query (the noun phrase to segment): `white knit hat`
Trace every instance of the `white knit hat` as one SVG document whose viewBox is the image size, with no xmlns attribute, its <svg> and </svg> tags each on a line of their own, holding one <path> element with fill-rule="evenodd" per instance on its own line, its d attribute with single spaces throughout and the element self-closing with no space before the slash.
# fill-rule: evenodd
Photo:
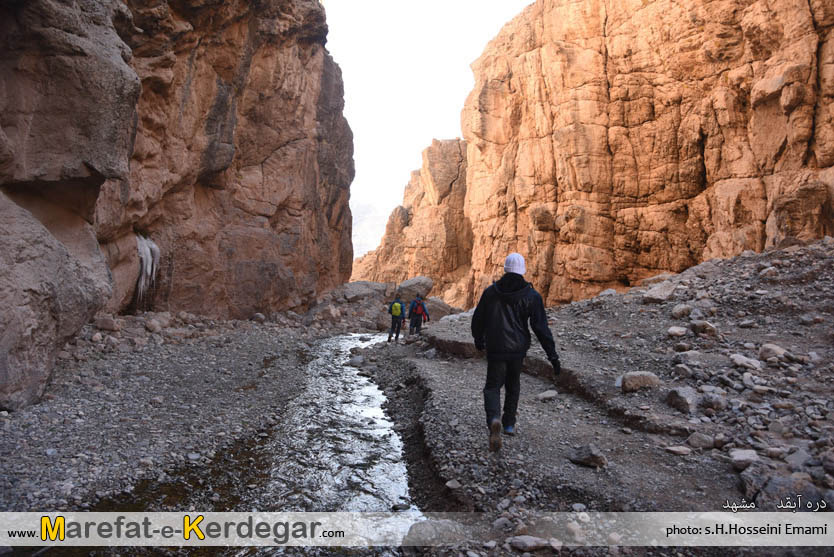
<svg viewBox="0 0 834 557">
<path fill-rule="evenodd" d="M 525 260 L 521 254 L 513 252 L 506 257 L 504 265 L 504 271 L 508 273 L 516 273 L 520 275 L 524 275 L 526 271 Z"/>
</svg>

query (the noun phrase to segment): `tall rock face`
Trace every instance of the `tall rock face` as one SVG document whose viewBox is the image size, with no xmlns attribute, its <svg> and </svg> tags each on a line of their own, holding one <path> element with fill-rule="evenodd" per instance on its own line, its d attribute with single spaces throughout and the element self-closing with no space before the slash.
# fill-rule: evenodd
<svg viewBox="0 0 834 557">
<path fill-rule="evenodd" d="M 343 114 L 343 91 L 340 71 L 324 48 L 327 29 L 321 4 L 316 0 L 249 2 L 131 0 L 127 3 L 135 26 L 127 40 L 133 52 L 132 65 L 143 82 L 129 176 L 106 181 L 96 206 L 96 229 L 117 281 L 111 309 L 124 308 L 132 299 L 136 276 L 135 232 L 149 237 L 161 248 L 162 262 L 151 304 L 156 309 L 183 310 L 218 317 L 249 317 L 255 312 L 305 306 L 320 293 L 349 279 L 352 264 L 351 217 L 348 205 L 349 186 L 353 178 L 352 135 Z"/>
<path fill-rule="evenodd" d="M 607 287 L 621 287 L 663 271 L 677 272 L 700 261 L 834 233 L 834 10 L 830 2 L 797 0 L 686 0 L 682 1 L 538 0 L 503 29 L 472 66 L 477 82 L 462 111 L 462 126 L 467 145 L 467 192 L 461 219 L 469 221 L 473 240 L 470 272 L 457 285 L 471 307 L 482 289 L 499 274 L 506 253 L 517 250 L 528 259 L 528 276 L 550 305 L 589 296 Z"/>
<path fill-rule="evenodd" d="M 155 309 L 186 310 L 216 317 L 248 317 L 255 311 L 307 306 L 322 292 L 347 280 L 352 266 L 351 218 L 347 200 L 353 172 L 351 131 L 343 117 L 342 76 L 324 48 L 327 29 L 322 5 L 316 0 L 268 0 L 257 2 L 206 0 L 32 0 L 0 3 L 0 408 L 17 408 L 35 400 L 42 391 L 59 349 L 103 306 L 115 312 L 130 307 L 139 271 L 137 235 L 147 236 L 162 248 L 162 266 L 149 304 Z"/>
<path fill-rule="evenodd" d="M 16 409 L 36 399 L 42 392 L 59 349 L 106 302 L 111 292 L 111 279 L 92 226 L 95 201 L 105 180 L 127 177 L 136 102 L 140 91 L 140 82 L 128 64 L 130 51 L 117 32 L 118 23 L 130 18 L 121 2 L 76 1 L 72 3 L 35 0 L 0 4 L 0 408 Z"/>
<path fill-rule="evenodd" d="M 462 298 L 456 283 L 469 273 L 472 248 L 471 226 L 463 216 L 466 191 L 466 143 L 460 140 L 435 141 L 422 152 L 423 168 L 414 172 L 405 190 L 403 204 L 395 209 L 389 218 L 381 245 L 375 250 L 355 260 L 351 280 L 362 280 L 399 283 L 411 277 L 422 276 L 437 277 L 432 292 L 452 304 Z"/>
</svg>

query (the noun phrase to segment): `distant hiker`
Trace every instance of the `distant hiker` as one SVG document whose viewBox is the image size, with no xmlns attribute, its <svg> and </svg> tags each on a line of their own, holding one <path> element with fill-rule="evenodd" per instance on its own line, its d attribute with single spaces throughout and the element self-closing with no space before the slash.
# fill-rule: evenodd
<svg viewBox="0 0 834 557">
<path fill-rule="evenodd" d="M 414 334 L 415 330 L 417 334 L 421 333 L 422 324 L 430 319 L 427 309 L 420 295 L 418 293 L 410 305 L 408 314 L 409 320 L 409 335 Z"/>
<path fill-rule="evenodd" d="M 498 451 L 502 445 L 500 433 L 502 426 L 505 434 L 515 435 L 516 415 L 520 391 L 520 376 L 523 360 L 531 343 L 528 322 L 546 353 L 557 376 L 561 370 L 559 358 L 552 335 L 549 329 L 541 295 L 523 277 L 526 271 L 524 257 L 517 253 L 511 253 L 506 257 L 503 276 L 484 291 L 473 314 L 471 329 L 476 348 L 487 352 L 487 377 L 483 391 L 487 425 L 489 429 L 489 446 L 491 451 Z M 502 417 L 500 402 L 501 386 L 505 387 L 505 398 Z"/>
<path fill-rule="evenodd" d="M 388 342 L 392 341 L 392 336 L 396 335 L 394 340 L 397 341 L 401 330 L 402 325 L 406 318 L 405 305 L 397 294 L 394 301 L 389 305 L 388 312 L 392 317 L 391 326 L 389 333 Z"/>
</svg>

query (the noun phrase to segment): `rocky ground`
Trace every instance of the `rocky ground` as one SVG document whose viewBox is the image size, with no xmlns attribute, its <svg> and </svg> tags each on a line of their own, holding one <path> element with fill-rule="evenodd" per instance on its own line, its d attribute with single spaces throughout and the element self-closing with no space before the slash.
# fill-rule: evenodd
<svg viewBox="0 0 834 557">
<path fill-rule="evenodd" d="M 101 316 L 64 349 L 42 402 L 18 412 L 0 412 L 0 509 L 6 511 L 41 509 L 91 509 L 131 493 L 141 479 L 164 484 L 190 470 L 202 470 L 231 448 L 254 438 L 280 419 L 282 405 L 304 387 L 303 367 L 311 345 L 321 338 L 347 330 L 347 324 L 302 323 L 304 318 L 293 314 L 276 316 L 273 322 L 204 320 L 189 314 L 150 313 L 138 316 Z"/>
<path fill-rule="evenodd" d="M 505 437 L 501 453 L 488 453 L 481 394 L 486 365 L 470 341 L 468 314 L 452 315 L 429 323 L 422 336 L 356 350 L 361 374 L 371 375 L 388 396 L 387 409 L 403 439 L 413 499 L 426 511 L 485 511 L 494 519 L 490 541 L 431 553 L 468 556 L 521 553 L 539 543 L 546 548 L 570 545 L 575 539 L 520 541 L 519 535 L 536 537 L 535 517 L 542 512 L 576 512 L 576 535 L 581 536 L 582 512 L 721 510 L 726 501 L 755 501 L 759 510 L 775 511 L 779 500 L 789 495 L 834 504 L 834 455 L 831 417 L 834 362 L 834 240 L 704 263 L 679 275 L 660 278 L 624 293 L 606 292 L 589 300 L 547 310 L 565 370 L 556 380 L 535 340 L 523 377 L 517 437 Z M 188 315 L 101 316 L 66 347 L 43 403 L 0 417 L 0 510 L 143 508 L 129 502 L 140 494 L 146 509 L 165 510 L 188 508 L 233 509 L 241 491 L 258 485 L 263 442 L 280 422 L 283 403 L 304 388 L 303 366 L 317 340 L 342 332 L 359 332 L 347 290 L 305 315 L 256 316 L 254 321 L 215 322 Z M 253 473 L 204 483 L 205 469 L 249 469 Z M 623 554 L 711 554 L 700 549 L 679 551 L 619 548 Z M 586 549 L 572 549 L 575 554 L 599 554 Z M 370 319 L 359 331 L 375 330 Z M 770 554 L 792 554 L 782 548 Z"/>
<path fill-rule="evenodd" d="M 378 346 L 375 361 L 397 360 L 388 353 L 398 353 L 414 365 L 409 369 L 399 365 L 376 373 L 378 383 L 386 385 L 395 417 L 408 405 L 408 384 L 419 384 L 425 393 L 420 431 L 442 482 L 456 499 L 473 509 L 496 513 L 505 528 L 504 536 L 496 536 L 495 545 L 509 551 L 516 536 L 529 534 L 528 517 L 538 511 L 666 511 L 721 510 L 726 502 L 755 501 L 758 510 L 775 512 L 781 500 L 801 494 L 805 501 L 834 503 L 834 425 L 831 418 L 834 383 L 834 241 L 828 237 L 824 242 L 702 264 L 681 274 L 658 279 L 624 293 L 605 292 L 595 298 L 547 311 L 565 369 L 557 381 L 535 340 L 522 383 L 518 436 L 506 438 L 500 456 L 489 455 L 480 393 L 486 368 L 470 341 L 468 314 L 446 317 L 426 330 L 426 341 L 408 347 Z"/>
</svg>

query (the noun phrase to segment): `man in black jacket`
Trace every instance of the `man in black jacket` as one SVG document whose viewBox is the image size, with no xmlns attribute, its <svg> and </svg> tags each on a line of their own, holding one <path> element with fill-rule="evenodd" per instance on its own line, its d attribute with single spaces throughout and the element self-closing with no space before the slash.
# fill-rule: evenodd
<svg viewBox="0 0 834 557">
<path fill-rule="evenodd" d="M 559 358 L 552 335 L 549 329 L 541 296 L 523 277 L 526 271 L 524 259 L 519 253 L 510 253 L 505 260 L 503 276 L 484 291 L 473 315 L 471 327 L 476 349 L 486 350 L 488 363 L 486 383 L 483 390 L 490 450 L 496 451 L 501 448 L 501 428 L 507 435 L 514 435 L 517 409 L 520 391 L 520 376 L 523 360 L 531 343 L 528 321 L 558 376 L 561 370 Z M 505 398 L 502 417 L 500 403 L 500 389 L 505 386 Z"/>
</svg>

